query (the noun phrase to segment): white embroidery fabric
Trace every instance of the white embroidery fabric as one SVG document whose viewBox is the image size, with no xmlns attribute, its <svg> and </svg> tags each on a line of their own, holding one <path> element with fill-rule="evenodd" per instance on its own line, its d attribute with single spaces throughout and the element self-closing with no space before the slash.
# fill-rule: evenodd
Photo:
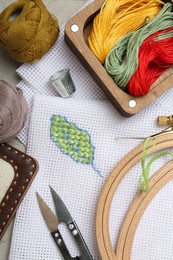
<svg viewBox="0 0 173 260">
<path fill-rule="evenodd" d="M 119 114 L 109 102 L 105 101 L 70 99 L 64 99 L 41 95 L 37 95 L 34 97 L 29 134 L 29 139 L 27 152 L 39 161 L 39 171 L 33 183 L 23 201 L 17 213 L 15 221 L 9 260 L 63 259 L 48 230 L 41 215 L 36 199 L 35 191 L 39 193 L 50 207 L 54 210 L 52 199 L 50 194 L 49 185 L 53 187 L 64 201 L 78 225 L 89 248 L 94 259 L 100 260 L 95 233 L 95 221 L 96 209 L 100 193 L 104 183 L 109 174 L 117 163 L 133 148 L 142 142 L 146 137 L 163 129 L 156 124 L 156 119 L 159 113 L 167 114 L 171 113 L 171 108 L 153 104 L 145 110 L 131 118 L 123 118 Z M 159 193 L 153 200 L 147 209 L 141 221 L 137 231 L 133 245 L 131 260 L 151 260 L 172 259 L 172 254 L 173 242 L 172 238 L 173 214 L 173 183 L 171 180 Z M 50 138 L 50 118 L 52 114 L 58 114 L 64 116 L 70 121 L 75 123 L 81 129 L 87 130 L 95 147 L 94 165 L 100 170 L 104 177 L 102 178 L 95 172 L 92 166 L 76 162 L 66 155 L 62 154 Z M 121 184 L 112 203 L 109 222 L 111 239 L 114 248 L 116 248 L 116 243 L 118 235 L 124 216 L 134 197 L 139 189 L 139 177 L 141 174 L 141 167 L 139 163 L 132 169 L 124 179 Z M 154 163 L 152 167 L 152 173 L 153 173 L 172 158 L 165 156 Z M 68 236 L 65 240 L 72 255 L 75 256 L 77 252 L 76 248 Z M 63 225 L 60 230 L 65 233 Z"/>
</svg>

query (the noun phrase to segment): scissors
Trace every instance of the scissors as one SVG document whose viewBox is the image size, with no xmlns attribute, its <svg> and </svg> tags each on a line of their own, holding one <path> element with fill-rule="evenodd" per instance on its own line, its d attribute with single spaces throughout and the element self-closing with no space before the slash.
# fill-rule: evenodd
<svg viewBox="0 0 173 260">
<path fill-rule="evenodd" d="M 76 223 L 73 219 L 70 213 L 62 200 L 52 187 L 50 186 L 51 193 L 55 207 L 56 215 L 54 213 L 48 206 L 37 192 L 36 193 L 38 204 L 44 220 L 53 238 L 61 253 L 65 260 L 93 260 L 92 256 L 86 244 L 78 227 Z M 72 236 L 75 240 L 77 243 L 80 250 L 81 255 L 79 256 L 73 257 L 71 256 L 60 232 L 58 228 L 58 225 L 62 222 L 64 222 L 67 226 Z"/>
</svg>

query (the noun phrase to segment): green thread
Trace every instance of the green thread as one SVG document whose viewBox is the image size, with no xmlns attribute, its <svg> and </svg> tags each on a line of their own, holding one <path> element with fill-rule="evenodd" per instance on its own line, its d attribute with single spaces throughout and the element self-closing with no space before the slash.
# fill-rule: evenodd
<svg viewBox="0 0 173 260">
<path fill-rule="evenodd" d="M 50 136 L 52 141 L 54 142 L 61 151 L 61 152 L 70 157 L 75 161 L 78 162 L 85 164 L 89 164 L 92 165 L 93 169 L 101 176 L 102 176 L 100 172 L 95 167 L 93 163 L 94 159 L 94 155 L 95 149 L 94 145 L 91 142 L 91 138 L 87 131 L 79 128 L 76 124 L 70 122 L 64 117 L 60 115 L 52 115 L 51 120 Z"/>
<path fill-rule="evenodd" d="M 171 32 L 163 33 L 162 33 L 159 35 L 154 39 L 155 41 L 160 40 L 164 40 L 162 39 L 173 37 L 173 31 L 169 31 Z"/>
<path fill-rule="evenodd" d="M 167 155 L 169 155 L 173 157 L 173 153 L 169 152 L 161 152 L 157 154 L 152 158 L 150 160 L 146 165 L 146 160 L 147 156 L 154 152 L 155 146 L 155 139 L 151 137 L 147 137 L 144 142 L 143 155 L 141 162 L 142 170 L 142 175 L 140 177 L 140 188 L 143 192 L 147 192 L 149 189 L 149 182 L 150 170 L 153 163 L 155 161 L 161 157 Z M 152 142 L 151 148 L 147 149 L 147 145 L 149 141 L 153 141 Z"/>
<path fill-rule="evenodd" d="M 167 2 L 155 18 L 148 22 L 148 18 L 147 16 L 144 22 L 144 26 L 135 32 L 131 32 L 122 37 L 119 41 L 111 50 L 108 54 L 105 60 L 105 68 L 108 73 L 112 77 L 115 82 L 122 90 L 126 91 L 127 85 L 131 77 L 135 72 L 138 66 L 138 55 L 139 49 L 144 40 L 152 34 L 158 31 L 172 27 L 173 16 L 173 12 L 171 12 L 172 8 L 172 4 Z M 166 38 L 167 34 L 160 36 Z"/>
</svg>

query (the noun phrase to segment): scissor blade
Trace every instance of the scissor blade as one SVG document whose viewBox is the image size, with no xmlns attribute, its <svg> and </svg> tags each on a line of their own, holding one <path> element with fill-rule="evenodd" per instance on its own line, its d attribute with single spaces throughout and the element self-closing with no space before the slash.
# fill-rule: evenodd
<svg viewBox="0 0 173 260">
<path fill-rule="evenodd" d="M 62 200 L 59 196 L 50 185 L 50 188 L 54 204 L 56 213 L 58 218 L 58 221 L 61 222 L 65 222 L 67 224 L 71 221 L 73 220 L 67 208 Z"/>
<path fill-rule="evenodd" d="M 59 224 L 57 217 L 48 206 L 37 192 L 36 193 L 37 199 L 39 206 L 41 212 L 44 220 L 47 226 L 50 231 L 51 232 L 52 232 L 57 229 L 57 228 Z"/>
</svg>

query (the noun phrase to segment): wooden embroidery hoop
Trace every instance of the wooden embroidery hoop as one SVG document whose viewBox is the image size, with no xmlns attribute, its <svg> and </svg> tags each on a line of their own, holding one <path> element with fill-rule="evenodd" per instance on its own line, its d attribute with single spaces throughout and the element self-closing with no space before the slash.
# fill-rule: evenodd
<svg viewBox="0 0 173 260">
<path fill-rule="evenodd" d="M 141 192 L 137 195 L 129 209 L 129 210 L 124 220 L 119 236 L 116 251 L 115 253 L 112 246 L 109 233 L 109 219 L 110 207 L 114 196 L 117 189 L 119 185 L 122 180 L 132 167 L 136 165 L 142 158 L 143 152 L 143 144 L 140 144 L 125 156 L 117 165 L 113 170 L 106 181 L 101 193 L 98 204 L 96 218 L 96 231 L 97 241 L 99 249 L 102 259 L 107 260 L 130 260 L 131 249 L 137 226 L 146 208 L 150 202 L 157 193 L 167 182 L 173 178 L 173 162 L 172 160 L 164 166 L 151 178 L 150 183 L 150 190 L 146 193 Z M 156 142 L 154 153 L 164 149 L 173 147 L 173 129 L 172 127 L 167 130 L 161 133 L 154 136 Z M 147 146 L 148 150 L 152 146 L 152 142 L 149 142 Z"/>
</svg>

